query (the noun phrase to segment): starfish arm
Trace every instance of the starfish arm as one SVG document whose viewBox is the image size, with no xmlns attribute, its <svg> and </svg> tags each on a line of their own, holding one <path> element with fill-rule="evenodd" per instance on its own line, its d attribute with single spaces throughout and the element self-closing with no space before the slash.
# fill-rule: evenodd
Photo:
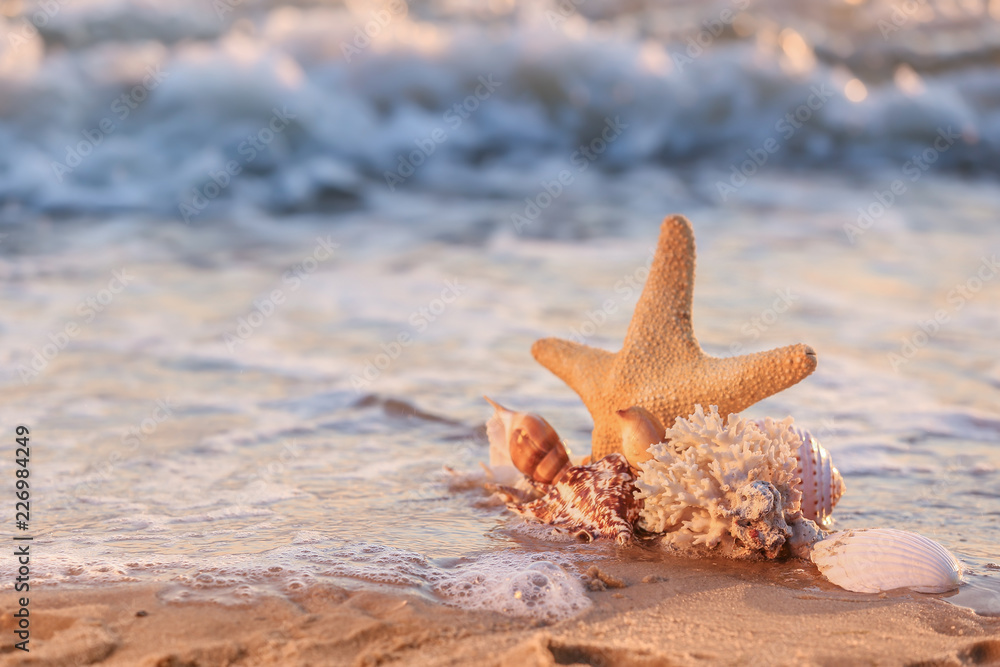
<svg viewBox="0 0 1000 667">
<path fill-rule="evenodd" d="M 679 361 L 695 359 L 703 354 L 693 332 L 691 318 L 695 262 L 695 241 L 690 223 L 683 215 L 672 215 L 663 221 L 655 255 L 644 287 L 625 338 L 625 344 L 622 351 L 627 357 L 644 356 L 655 354 Z"/>
<path fill-rule="evenodd" d="M 816 353 L 809 345 L 798 344 L 757 353 L 724 359 L 706 358 L 707 364 L 713 368 L 710 375 L 718 385 L 710 388 L 711 393 L 719 397 L 719 410 L 721 414 L 737 413 L 757 402 L 797 383 L 812 373 L 817 365 Z"/>
<path fill-rule="evenodd" d="M 600 395 L 616 354 L 600 349 L 557 338 L 546 338 L 536 341 L 532 346 L 531 351 L 534 358 L 572 388 L 588 407 Z"/>
<path fill-rule="evenodd" d="M 607 414 L 594 415 L 594 428 L 592 434 L 592 448 L 591 457 L 593 461 L 597 461 L 614 452 L 622 452 L 623 446 L 622 430 L 616 414 L 609 411 Z"/>
</svg>

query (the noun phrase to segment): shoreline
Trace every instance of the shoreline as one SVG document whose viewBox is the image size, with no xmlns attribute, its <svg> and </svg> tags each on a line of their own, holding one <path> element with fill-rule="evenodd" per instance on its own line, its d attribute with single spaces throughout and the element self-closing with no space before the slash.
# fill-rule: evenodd
<svg viewBox="0 0 1000 667">
<path fill-rule="evenodd" d="M 878 595 L 858 594 L 820 585 L 798 563 L 748 563 L 710 559 L 693 560 L 672 558 L 658 561 L 605 559 L 584 565 L 581 574 L 594 565 L 611 584 L 604 590 L 587 590 L 593 606 L 579 616 L 547 626 L 534 620 L 440 605 L 412 591 L 380 589 L 350 590 L 326 583 L 279 596 L 265 596 L 240 606 L 208 602 L 164 602 L 160 596 L 166 584 L 136 584 L 35 590 L 30 595 L 30 653 L 13 650 L 13 616 L 18 594 L 7 590 L 1 595 L 3 644 L 0 666 L 93 664 L 108 665 L 492 665 L 516 667 L 579 663 L 595 665 L 799 664 L 966 665 L 1000 663 L 1000 618 L 981 616 L 936 597 L 901 591 Z"/>
</svg>

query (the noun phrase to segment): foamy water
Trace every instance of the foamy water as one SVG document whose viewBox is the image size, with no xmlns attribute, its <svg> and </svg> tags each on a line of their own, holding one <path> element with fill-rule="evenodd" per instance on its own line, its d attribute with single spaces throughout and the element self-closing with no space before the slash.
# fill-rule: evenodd
<svg viewBox="0 0 1000 667">
<path fill-rule="evenodd" d="M 539 336 L 589 334 L 587 342 L 612 349 L 621 343 L 638 292 L 628 282 L 641 279 L 659 223 L 619 208 L 620 232 L 588 241 L 536 241 L 517 236 L 495 201 L 493 223 L 482 233 L 445 221 L 414 232 L 407 221 L 365 216 L 328 221 L 261 221 L 206 228 L 134 222 L 13 228 L 2 247 L 5 431 L 22 422 L 32 428 L 32 575 L 37 585 L 86 586 L 128 581 L 169 583 L 169 599 L 216 599 L 233 602 L 326 582 L 397 587 L 469 607 L 558 619 L 587 606 L 573 574 L 579 564 L 618 552 L 606 544 L 580 545 L 530 530 L 475 490 L 453 491 L 443 465 L 467 472 L 489 457 L 481 426 L 491 412 L 481 394 L 544 414 L 579 453 L 588 449 L 589 416 L 571 391 L 529 357 L 529 344 Z M 803 383 L 750 409 L 753 415 L 792 416 L 830 448 L 849 488 L 835 514 L 840 528 L 888 526 L 918 531 L 943 543 L 966 564 L 969 584 L 950 600 L 996 614 L 999 586 L 994 570 L 1000 513 L 1000 414 L 996 410 L 1000 371 L 994 354 L 1000 296 L 995 279 L 969 283 L 1000 240 L 985 211 L 1000 211 L 994 192 L 940 179 L 927 185 L 918 208 L 903 209 L 895 226 L 873 228 L 852 246 L 839 222 L 864 196 L 835 182 L 785 176 L 784 185 L 821 193 L 827 212 L 775 207 L 765 213 L 689 209 L 700 247 L 694 318 L 702 346 L 719 355 L 804 341 L 818 349 L 820 368 Z M 35 376 L 34 358 L 72 321 L 79 331 Z M 925 341 L 915 332 L 941 309 L 948 319 Z M 474 200 L 450 206 L 474 219 L 485 208 Z M 128 282 L 102 305 L 116 272 Z M 967 301 L 948 300 L 956 285 L 968 285 Z M 935 207 L 951 210 L 946 222 L 934 222 Z M 12 476 L 13 460 L 3 460 L 0 474 Z M 103 307 L 89 320 L 88 299 Z M 663 196 L 663 210 L 680 208 Z"/>
<path fill-rule="evenodd" d="M 589 560 L 619 553 L 605 544 L 579 545 L 524 526 L 475 490 L 455 491 L 443 466 L 469 472 L 486 460 L 484 395 L 544 414 L 580 454 L 589 448 L 590 419 L 574 393 L 529 357 L 533 340 L 557 334 L 615 350 L 621 343 L 663 215 L 682 211 L 695 224 L 700 258 L 694 316 L 701 345 L 723 357 L 803 341 L 816 347 L 821 363 L 813 377 L 749 410 L 754 416 L 793 416 L 829 448 L 849 487 L 835 515 L 843 528 L 890 526 L 921 532 L 949 547 L 968 567 L 968 584 L 950 601 L 1000 615 L 997 548 L 1000 519 L 1000 372 L 996 148 L 1000 140 L 995 3 L 932 3 L 880 30 L 893 4 L 747 2 L 618 4 L 590 0 L 571 11 L 533 2 L 369 4 L 168 3 L 95 1 L 0 8 L 0 132 L 0 383 L 4 434 L 23 423 L 32 429 L 32 575 L 39 586 L 90 586 L 119 582 L 164 582 L 168 599 L 240 601 L 323 583 L 397 587 L 465 607 L 557 620 L 587 608 L 574 572 Z M 11 586 L 11 559 L 0 559 L 2 586 Z M 14 459 L 5 458 L 0 473 L 12 480 Z"/>
<path fill-rule="evenodd" d="M 60 215 L 76 211 L 139 211 L 191 222 L 250 212 L 328 211 L 376 205 L 398 191 L 459 195 L 531 197 L 566 169 L 583 188 L 599 174 L 674 165 L 706 174 L 702 195 L 723 203 L 762 167 L 814 165 L 869 172 L 873 167 L 907 171 L 907 178 L 934 172 L 996 173 L 1000 111 L 993 55 L 1000 40 L 996 3 L 918 3 L 918 12 L 895 19 L 890 0 L 850 4 L 834 0 L 803 5 L 775 0 L 721 0 L 709 3 L 553 3 L 506 0 L 490 3 L 348 1 L 342 4 L 93 0 L 71 3 L 10 5 L 0 17 L 0 57 L 0 219 L 17 220 L 24 210 Z"/>
</svg>

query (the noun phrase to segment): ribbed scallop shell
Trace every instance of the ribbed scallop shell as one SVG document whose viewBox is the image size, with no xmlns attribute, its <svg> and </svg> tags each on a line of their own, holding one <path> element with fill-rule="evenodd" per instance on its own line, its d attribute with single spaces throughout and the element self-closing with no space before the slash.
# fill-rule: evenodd
<svg viewBox="0 0 1000 667">
<path fill-rule="evenodd" d="M 905 587 L 923 593 L 943 593 L 957 588 L 962 581 L 962 565 L 947 549 L 932 540 L 915 533 L 893 529 L 841 530 L 814 544 L 810 557 L 825 577 L 838 586 L 856 592 L 873 593 Z"/>
<path fill-rule="evenodd" d="M 832 522 L 832 514 L 834 507 L 845 491 L 845 484 L 837 468 L 833 466 L 830 454 L 807 430 L 792 427 L 803 440 L 796 454 L 798 462 L 797 473 L 802 480 L 802 512 L 805 517 L 814 521 L 822 527 L 828 528 Z"/>
</svg>

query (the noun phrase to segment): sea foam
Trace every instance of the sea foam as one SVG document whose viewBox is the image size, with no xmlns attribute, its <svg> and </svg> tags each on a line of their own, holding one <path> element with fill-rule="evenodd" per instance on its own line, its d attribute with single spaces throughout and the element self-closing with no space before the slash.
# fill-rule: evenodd
<svg viewBox="0 0 1000 667">
<path fill-rule="evenodd" d="M 772 166 L 898 168 L 948 134 L 947 147 L 933 150 L 934 171 L 998 167 L 993 149 L 1000 141 L 1000 103 L 993 94 L 998 74 L 980 64 L 995 38 L 986 25 L 961 38 L 967 54 L 947 54 L 948 67 L 939 71 L 933 58 L 914 56 L 907 70 L 867 76 L 864 100 L 847 99 L 853 63 L 867 53 L 866 65 L 899 61 L 896 49 L 916 26 L 889 45 L 878 32 L 850 35 L 855 52 L 845 53 L 838 29 L 805 31 L 806 17 L 789 16 L 787 25 L 773 25 L 767 1 L 747 9 L 742 36 L 727 30 L 691 57 L 690 41 L 731 2 L 699 9 L 607 8 L 603 17 L 581 11 L 554 25 L 537 3 L 512 3 L 509 15 L 489 18 L 434 3 L 412 2 L 409 14 L 394 15 L 374 37 L 356 46 L 374 11 L 361 2 L 342 7 L 259 7 L 217 15 L 205 5 L 177 9 L 173 3 L 100 1 L 64 7 L 23 43 L 0 45 L 0 199 L 17 210 L 98 212 L 143 210 L 190 221 L 249 208 L 280 212 L 330 210 L 371 205 L 402 190 L 448 194 L 525 197 L 565 171 L 580 181 L 600 172 L 700 166 L 713 174 L 710 180 L 728 183 L 752 155 Z M 28 16 L 0 20 L 0 35 L 15 31 Z M 800 44 L 800 65 L 789 71 L 791 43 Z M 947 40 L 947 25 L 919 26 Z"/>
</svg>

